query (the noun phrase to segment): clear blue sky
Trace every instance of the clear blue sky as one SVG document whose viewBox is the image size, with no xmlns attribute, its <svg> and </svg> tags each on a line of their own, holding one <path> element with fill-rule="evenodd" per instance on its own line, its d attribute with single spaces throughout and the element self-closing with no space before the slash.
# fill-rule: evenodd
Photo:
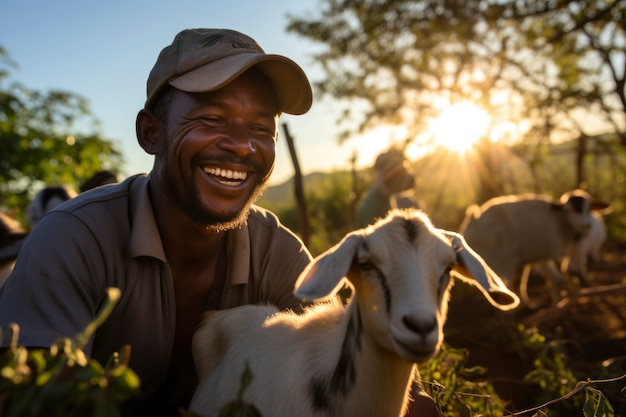
<svg viewBox="0 0 626 417">
<path fill-rule="evenodd" d="M 134 126 L 136 113 L 144 104 L 146 78 L 160 50 L 172 41 L 175 34 L 182 29 L 197 27 L 223 27 L 241 31 L 255 38 L 267 52 L 287 55 L 301 65 L 312 81 L 322 76 L 310 57 L 317 47 L 297 35 L 285 33 L 287 12 L 301 17 L 319 8 L 318 0 L 228 0 L 224 1 L 204 0 L 111 0 L 107 1 L 69 0 L 3 0 L 0 4 L 0 43 L 19 66 L 11 78 L 31 89 L 45 91 L 52 89 L 71 91 L 88 99 L 93 113 L 101 122 L 104 137 L 118 142 L 126 158 L 125 174 L 149 172 L 153 160 L 142 151 L 136 141 Z M 337 145 L 335 117 L 336 106 L 316 100 L 310 112 L 303 116 L 283 116 L 282 121 L 287 122 L 296 142 L 299 159 L 304 173 L 345 168 L 353 149 L 351 144 Z M 273 183 L 282 182 L 293 174 L 287 148 L 283 139 L 278 145 L 277 163 Z M 360 165 L 370 164 L 375 152 L 361 156 Z"/>
</svg>

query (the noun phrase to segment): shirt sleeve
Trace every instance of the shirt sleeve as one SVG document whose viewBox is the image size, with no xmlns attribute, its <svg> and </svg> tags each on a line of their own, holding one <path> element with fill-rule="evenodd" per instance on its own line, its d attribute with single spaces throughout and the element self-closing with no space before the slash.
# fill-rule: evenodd
<svg viewBox="0 0 626 417">
<path fill-rule="evenodd" d="M 47 348 L 57 339 L 63 337 L 73 338 L 85 328 L 94 318 L 106 289 L 98 284 L 102 264 L 99 245 L 86 226 L 78 219 L 69 213 L 61 211 L 48 212 L 40 219 L 26 240 L 20 252 L 14 269 L 0 292 L 0 326 L 3 330 L 2 346 L 7 346 L 9 342 L 8 327 L 11 322 L 19 325 L 19 335 L 18 344 L 29 347 Z M 89 346 L 84 349 L 88 355 L 91 351 Z"/>
<path fill-rule="evenodd" d="M 301 311 L 303 306 L 303 301 L 294 295 L 295 284 L 300 274 L 311 261 L 312 257 L 302 242 L 300 242 L 300 246 L 294 243 L 287 246 L 281 246 L 273 252 L 272 261 L 268 270 L 268 275 L 276 277 L 268 289 L 274 302 L 279 309 L 290 309 L 296 311 Z"/>
<path fill-rule="evenodd" d="M 300 238 L 280 223 L 277 217 L 269 211 L 261 211 L 263 218 L 255 226 L 251 232 L 252 258 L 254 280 L 252 291 L 256 293 L 256 297 L 251 297 L 251 301 L 275 304 L 280 310 L 290 309 L 301 312 L 304 302 L 294 295 L 295 284 L 300 274 L 312 260 L 312 256 Z"/>
</svg>

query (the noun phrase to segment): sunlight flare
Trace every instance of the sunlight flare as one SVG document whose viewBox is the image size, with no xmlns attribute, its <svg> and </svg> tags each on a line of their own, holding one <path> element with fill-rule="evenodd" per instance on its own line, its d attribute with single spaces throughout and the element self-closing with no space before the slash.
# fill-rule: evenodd
<svg viewBox="0 0 626 417">
<path fill-rule="evenodd" d="M 404 141 L 406 141 L 407 133 L 407 129 L 402 126 L 398 126 L 380 125 L 365 132 L 357 135 L 352 138 L 350 142 L 357 151 L 358 155 L 359 165 L 368 166 L 372 165 L 378 155 L 393 146 L 397 146 L 402 147 Z"/>
<path fill-rule="evenodd" d="M 468 150 L 487 133 L 490 122 L 489 114 L 482 108 L 470 102 L 461 102 L 453 105 L 449 104 L 443 107 L 440 116 L 434 120 L 429 127 L 429 132 L 436 144 L 444 147 L 452 151 L 463 152 Z"/>
</svg>

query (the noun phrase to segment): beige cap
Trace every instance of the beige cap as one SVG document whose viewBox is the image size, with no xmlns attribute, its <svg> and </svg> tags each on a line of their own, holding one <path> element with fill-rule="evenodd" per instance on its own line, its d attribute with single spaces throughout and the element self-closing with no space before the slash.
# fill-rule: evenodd
<svg viewBox="0 0 626 417">
<path fill-rule="evenodd" d="M 261 70 L 271 81 L 278 98 L 281 112 L 297 115 L 306 113 L 312 105 L 312 91 L 307 77 L 301 67 L 289 58 L 279 55 L 266 54 L 257 42 L 248 36 L 236 31 L 224 29 L 187 29 L 178 33 L 171 44 L 162 50 L 149 76 L 147 83 L 147 99 L 145 107 L 149 107 L 157 96 L 168 83 L 179 90 L 187 92 L 208 92 L 216 90 L 224 86 L 253 66 Z"/>
</svg>

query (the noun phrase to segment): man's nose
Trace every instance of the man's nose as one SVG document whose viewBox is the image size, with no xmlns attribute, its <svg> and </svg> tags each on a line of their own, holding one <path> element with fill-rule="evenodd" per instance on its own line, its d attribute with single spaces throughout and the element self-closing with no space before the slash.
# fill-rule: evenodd
<svg viewBox="0 0 626 417">
<path fill-rule="evenodd" d="M 256 146 L 246 126 L 237 124 L 228 127 L 226 134 L 226 138 L 222 141 L 222 146 L 241 156 L 256 152 Z"/>
</svg>

